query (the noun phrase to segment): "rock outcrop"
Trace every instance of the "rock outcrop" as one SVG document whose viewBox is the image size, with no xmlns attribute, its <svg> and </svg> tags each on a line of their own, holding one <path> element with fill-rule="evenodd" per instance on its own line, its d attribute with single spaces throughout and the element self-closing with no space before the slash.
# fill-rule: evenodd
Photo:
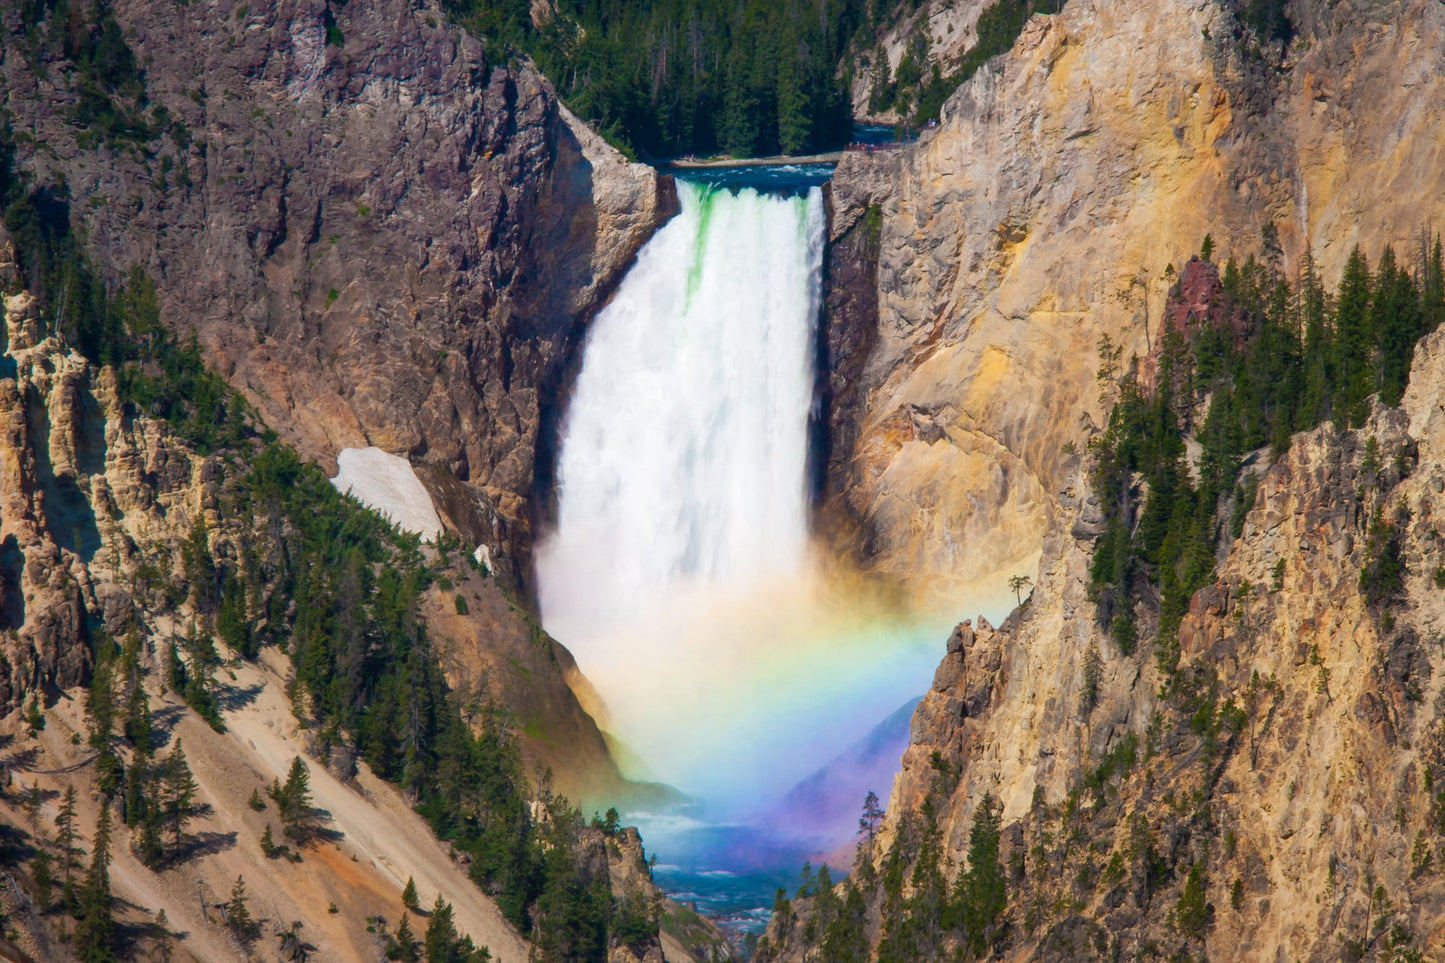
<svg viewBox="0 0 1445 963">
<path fill-rule="evenodd" d="M 1240 29 L 1228 5 L 1209 0 L 1166 0 L 1148 4 L 1071 0 L 1060 14 L 1031 20 L 1011 53 L 986 65 L 946 103 L 940 124 L 900 156 L 849 154 L 832 186 L 837 214 L 848 224 L 873 203 L 880 206 L 877 340 L 853 388 L 862 403 L 835 415 L 834 439 L 856 438 L 851 451 L 834 451 L 832 489 L 860 528 L 861 555 L 874 569 L 944 599 L 980 575 L 1030 570 L 1072 471 L 1072 454 L 1101 423 L 1104 411 L 1095 381 L 1102 337 L 1129 355 L 1147 356 L 1174 274 L 1211 233 L 1218 259 L 1265 254 L 1261 232 L 1273 222 L 1285 264 L 1310 251 L 1331 285 L 1356 242 L 1374 257 L 1385 244 L 1410 245 L 1422 225 L 1442 221 L 1445 175 L 1437 147 L 1445 52 L 1445 8 L 1418 0 L 1290 4 L 1301 35 L 1287 50 L 1260 46 Z M 882 177 L 895 183 L 881 199 L 871 185 Z"/>
<path fill-rule="evenodd" d="M 210 362 L 257 407 L 267 424 L 333 474 L 339 449 L 374 445 L 429 465 L 466 484 L 505 524 L 463 534 L 527 577 L 535 463 L 546 469 L 561 391 L 586 321 L 672 204 L 670 181 L 625 160 L 560 106 L 548 83 L 526 64 L 494 56 L 448 20 L 440 6 L 395 0 L 350 6 L 311 0 L 268 0 L 235 7 L 209 2 L 184 8 L 141 0 L 107 3 L 142 70 L 155 130 L 138 148 L 100 142 L 70 122 L 78 97 L 57 43 L 28 48 L 32 37 L 13 6 L 0 15 L 4 46 L 0 76 L 13 126 L 30 134 L 18 147 L 19 166 L 38 184 L 67 184 L 74 224 L 87 231 L 91 253 L 113 278 L 139 265 L 159 282 L 163 320 L 178 332 L 196 331 Z"/>
<path fill-rule="evenodd" d="M 631 943 L 625 938 L 614 938 L 608 952 L 608 963 L 721 963 L 735 959 L 732 948 L 718 928 L 687 907 L 669 900 L 655 883 L 637 830 L 629 827 L 610 828 L 593 826 L 584 831 L 582 842 L 590 872 L 607 881 L 618 902 L 619 916 L 658 914 L 661 930 L 660 941 Z"/>
<path fill-rule="evenodd" d="M 896 77 L 900 65 L 912 46 L 921 46 L 928 65 L 936 65 L 946 77 L 958 64 L 958 60 L 977 44 L 977 26 L 980 15 L 990 4 L 990 0 L 926 0 L 911 10 L 902 11 L 877 39 L 874 48 L 854 51 L 855 66 L 850 93 L 854 115 L 883 123 L 894 123 L 907 120 L 891 109 L 880 113 L 871 110 L 870 96 L 877 66 L 875 60 L 881 56 L 887 62 L 889 79 Z"/>
<path fill-rule="evenodd" d="M 41 338 L 39 312 L 33 296 L 24 292 L 4 299 L 7 345 L 0 359 L 0 493 L 0 594 L 3 598 L 4 666 L 0 670 L 0 713 L 17 707 L 32 693 L 44 699 L 88 680 L 91 666 L 90 637 L 100 629 L 120 635 L 133 615 L 139 567 L 149 563 L 168 576 L 174 562 L 171 552 L 209 502 L 214 511 L 214 473 L 205 460 L 174 441 L 163 425 L 126 414 L 117 398 L 114 371 L 95 369 L 52 336 Z M 9 240 L 0 232 L 0 246 L 8 248 Z"/>
<path fill-rule="evenodd" d="M 1445 831 L 1437 782 L 1445 765 L 1445 655 L 1437 644 L 1445 625 L 1445 543 L 1439 533 L 1445 500 L 1445 329 L 1420 342 L 1402 406 L 1376 406 L 1367 424 L 1353 431 L 1326 425 L 1295 436 L 1286 454 L 1253 462 L 1258 493 L 1237 537 L 1229 541 L 1212 582 L 1193 595 L 1178 631 L 1180 663 L 1176 674 L 1156 660 L 1151 645 L 1126 654 L 1096 619 L 1089 572 L 1101 519 L 1077 457 L 1049 531 L 1034 595 L 997 629 L 980 619 L 959 624 L 913 723 L 884 824 L 868 855 L 879 870 L 901 851 L 905 875 L 929 844 L 960 874 L 984 797 L 999 800 L 1011 922 L 998 942 L 1005 959 L 1054 959 L 1080 952 L 1126 958 L 1153 952 L 1232 960 L 1367 958 L 1384 947 L 1406 959 L 1432 959 L 1445 949 L 1445 885 L 1434 862 Z M 876 942 L 903 904 L 872 876 L 867 931 Z M 766 960 L 802 960 L 818 941 L 774 924 Z M 1371 580 L 1371 568 L 1386 551 L 1404 563 L 1400 586 Z M 1198 873 L 1197 915 L 1186 919 L 1188 882 Z M 914 873 L 901 895 L 921 884 Z"/>
<path fill-rule="evenodd" d="M 687 800 L 677 790 L 658 784 L 629 781 L 622 776 L 604 735 L 573 689 L 578 671 L 570 651 L 546 634 L 514 596 L 507 594 L 494 578 L 466 570 L 444 590 L 436 585 L 423 596 L 421 611 L 452 689 L 505 705 L 535 771 L 551 771 L 551 790 L 570 799 L 587 816 L 615 805 L 629 810 L 664 811 Z"/>
</svg>

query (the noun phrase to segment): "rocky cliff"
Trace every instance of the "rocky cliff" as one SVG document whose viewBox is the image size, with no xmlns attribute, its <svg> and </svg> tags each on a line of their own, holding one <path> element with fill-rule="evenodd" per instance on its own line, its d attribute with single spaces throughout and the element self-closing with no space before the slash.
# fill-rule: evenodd
<svg viewBox="0 0 1445 963">
<path fill-rule="evenodd" d="M 11 884 L 0 897 L 9 935 L 32 959 L 78 959 L 56 922 L 49 883 L 16 864 L 54 846 L 52 831 L 66 788 L 78 789 L 78 820 L 85 838 L 104 807 L 124 811 L 132 827 L 117 826 L 110 870 L 127 952 L 162 953 L 180 946 L 199 958 L 288 958 L 288 933 L 322 961 L 381 956 L 398 930 L 403 884 L 414 878 L 429 907 L 436 892 L 453 905 L 455 926 L 503 961 L 536 955 L 459 856 L 415 810 L 416 797 L 376 776 L 300 689 L 294 640 L 245 657 L 222 643 L 223 631 L 193 650 L 197 627 L 220 624 L 199 600 L 208 589 L 196 572 L 203 557 L 260 580 L 244 603 L 258 631 L 270 618 L 293 619 L 298 609 L 283 584 L 285 518 L 239 507 L 256 451 L 225 449 L 205 453 L 125 399 L 115 368 L 92 365 L 57 337 L 29 291 L 5 297 L 0 355 L 0 757 L 0 817 L 6 841 L 0 867 Z M 539 800 L 561 791 L 577 802 L 656 804 L 665 790 L 623 782 L 594 723 L 579 707 L 566 679 L 571 657 L 532 623 L 503 587 L 467 561 L 432 552 L 437 577 L 412 614 L 425 624 L 415 644 L 437 656 L 456 702 L 502 722 L 520 740 Z M 634 928 L 609 947 L 614 960 L 660 960 L 664 941 L 674 960 L 732 958 L 718 930 L 662 896 L 652 880 L 636 831 L 588 829 L 578 818 L 574 841 L 584 879 L 627 902 Z M 145 704 L 144 732 L 168 751 L 184 743 L 193 777 L 194 821 L 164 861 L 147 858 L 130 797 L 108 782 L 149 765 L 128 722 L 125 739 L 95 737 L 101 692 L 121 701 Z M 306 759 L 321 832 L 286 859 L 266 847 L 279 814 L 263 796 L 297 758 Z M 212 674 L 209 725 L 189 685 L 179 692 L 169 664 L 173 647 L 187 647 L 187 672 Z M 226 925 L 226 895 L 238 877 L 244 879 L 258 930 L 248 939 Z M 0 283 L 19 284 L 8 236 L 0 230 Z M 112 656 L 101 686 L 100 652 L 115 650 L 114 639 L 125 639 L 126 656 Z M 117 684 L 113 666 L 122 657 L 131 666 Z M 120 748 L 113 756 L 119 777 L 97 761 Z M 661 942 L 650 920 L 671 928 Z M 215 663 L 199 669 L 208 648 Z"/>
<path fill-rule="evenodd" d="M 1080 445 L 1104 418 L 1095 379 L 1102 337 L 1129 355 L 1147 355 L 1174 273 L 1211 232 L 1218 257 L 1259 254 L 1263 228 L 1273 222 L 1284 261 L 1293 265 L 1308 248 L 1333 284 L 1352 245 L 1408 244 L 1425 222 L 1441 220 L 1442 177 L 1436 144 L 1445 9 L 1425 2 L 1290 3 L 1300 34 L 1288 48 L 1255 38 L 1238 23 L 1232 5 L 1209 0 L 1168 0 L 1149 4 L 1070 0 L 1060 15 L 1034 17 L 1011 53 L 988 64 L 947 102 L 940 125 L 899 156 L 848 154 L 832 187 L 837 216 L 849 224 L 877 206 L 878 260 L 852 270 L 862 278 L 876 269 L 877 333 L 851 389 L 862 402 L 835 415 L 834 439 L 857 439 L 833 454 L 835 506 L 862 526 L 852 538 L 872 567 L 944 602 L 981 575 L 1030 572 L 1072 470 L 1071 446 Z"/>
<path fill-rule="evenodd" d="M 977 26 L 980 15 L 989 4 L 989 0 L 927 0 L 915 5 L 897 5 L 894 19 L 880 33 L 873 48 L 855 52 L 856 61 L 850 92 L 854 116 L 882 123 L 897 123 L 907 120 L 892 109 L 878 113 L 870 109 L 870 94 L 880 65 L 886 61 L 888 78 L 894 78 L 910 48 L 922 52 L 926 65 L 937 65 L 943 75 L 947 75 L 977 42 Z"/>
<path fill-rule="evenodd" d="M 1440 548 L 1435 531 L 1445 460 L 1439 428 L 1445 343 L 1437 332 L 1419 346 L 1404 402 L 1351 432 L 1327 426 L 1297 435 L 1285 454 L 1248 459 L 1258 494 L 1235 539 L 1224 538 L 1215 580 L 1192 597 L 1179 630 L 1180 673 L 1166 673 L 1147 647 L 1126 656 L 1098 623 L 1089 570 L 1103 521 L 1090 484 L 1090 449 L 1114 396 L 1097 374 L 1113 353 L 1149 359 L 1167 325 L 1212 296 L 1178 277 L 1207 234 L 1218 257 L 1253 255 L 1296 271 L 1307 252 L 1332 285 L 1352 247 L 1414 249 L 1421 226 L 1439 221 L 1444 173 L 1434 132 L 1445 46 L 1445 10 L 1422 2 L 1287 4 L 1297 35 L 1288 46 L 1253 35 L 1228 3 L 1070 1 L 1059 16 L 1034 18 L 1011 54 L 988 65 L 947 103 L 940 127 L 897 156 L 848 156 L 832 185 L 843 277 L 876 274 L 877 340 L 843 372 L 860 404 L 834 413 L 833 438 L 857 441 L 833 452 L 830 504 L 853 525 L 857 553 L 878 571 L 946 597 L 974 575 L 1016 571 L 1034 576 L 1033 596 L 997 629 L 981 619 L 959 625 L 917 715 L 886 819 L 856 870 L 867 907 L 856 935 L 822 924 L 850 918 L 850 909 L 807 898 L 773 923 L 765 959 L 844 959 L 855 935 L 899 960 L 911 944 L 965 951 L 907 906 L 935 895 L 931 865 L 957 884 L 966 875 L 984 798 L 996 799 L 1009 898 L 996 944 L 1007 958 L 1422 959 L 1441 953 L 1439 686 Z M 1400 592 L 1380 594 L 1366 577 L 1385 552 L 1405 564 Z M 875 222 L 877 259 L 847 234 Z M 966 933 L 969 904 L 942 910 Z"/>
<path fill-rule="evenodd" d="M 763 960 L 832 959 L 854 939 L 873 943 L 890 960 L 941 956 L 951 944 L 927 906 L 931 875 L 940 869 L 961 887 L 985 799 L 997 801 L 999 860 L 1007 876 L 1007 909 L 986 943 L 1003 959 L 1166 957 L 1215 959 L 1430 959 L 1445 949 L 1445 892 L 1436 863 L 1445 827 L 1437 781 L 1445 761 L 1445 707 L 1438 641 L 1445 618 L 1445 544 L 1438 535 L 1445 474 L 1445 330 L 1419 344 L 1404 401 L 1398 409 L 1376 405 L 1366 424 L 1351 432 L 1328 425 L 1298 435 L 1277 459 L 1262 450 L 1246 469 L 1258 492 L 1208 585 L 1193 595 L 1178 630 L 1179 669 L 1147 647 L 1125 654 L 1098 622 L 1089 571 L 1102 521 L 1080 456 L 1060 492 L 1032 597 L 997 629 L 981 619 L 960 624 L 916 714 L 884 822 L 853 868 L 868 909 L 859 908 L 856 936 L 829 927 L 840 911 L 808 898 L 772 924 Z M 1398 582 L 1380 575 L 1386 557 L 1401 563 Z M 952 925 L 970 926 L 966 898 Z"/>
<path fill-rule="evenodd" d="M 1160 700 L 1165 682 L 1153 660 L 1124 657 L 1093 623 L 1087 571 L 1092 550 L 1088 505 L 1063 492 L 1061 523 L 1051 532 L 1035 596 L 999 629 L 966 623 L 954 633 L 931 690 L 916 715 L 881 846 L 896 844 L 901 817 L 930 801 L 947 852 L 963 853 L 978 801 L 988 792 L 1002 799 L 1007 857 L 1018 867 L 1015 922 L 1023 925 L 1014 955 L 1058 953 L 1066 941 L 1129 953 L 1174 946 L 1218 959 L 1332 958 L 1342 947 L 1370 955 L 1392 944 L 1440 951 L 1445 894 L 1433 865 L 1440 834 L 1434 779 L 1442 760 L 1438 636 L 1444 611 L 1437 576 L 1445 560 L 1436 530 L 1445 466 L 1442 432 L 1445 338 L 1437 333 L 1423 344 L 1402 409 L 1379 409 L 1365 428 L 1349 433 L 1326 427 L 1297 437 L 1286 456 L 1259 470 L 1258 498 L 1211 585 L 1194 596 L 1179 632 L 1183 666 L 1200 693 L 1191 714 Z M 1402 597 L 1385 604 L 1368 599 L 1360 574 L 1377 548 L 1370 531 L 1384 519 L 1408 562 Z M 1188 869 L 1203 866 L 1209 921 L 1199 932 L 1185 932 L 1176 919 Z"/>
<path fill-rule="evenodd" d="M 395 2 L 346 6 L 320 2 L 174 5 L 124 1 L 65 15 L 10 4 L 0 11 L 0 85 L 16 170 L 43 193 L 52 231 L 73 231 L 111 284 L 137 266 L 156 279 L 163 323 L 182 335 L 196 333 L 208 362 L 253 404 L 262 422 L 333 475 L 340 449 L 375 445 L 416 463 L 443 522 L 469 546 L 484 546 L 496 579 L 478 580 L 471 619 L 456 617 L 450 597 L 431 599 L 431 615 L 450 631 L 455 668 L 473 682 L 485 678 L 517 710 L 533 758 L 554 768 L 558 788 L 575 800 L 629 799 L 598 731 L 562 679 L 571 657 L 539 632 L 528 615 L 531 531 L 550 487 L 550 459 L 567 382 L 587 322 L 637 250 L 675 203 L 669 180 L 625 159 L 560 105 L 547 82 L 525 63 L 492 56 L 433 5 Z M 97 538 L 69 481 L 38 516 Z M 82 678 L 84 656 L 59 643 L 45 654 L 62 688 Z M 67 38 L 77 34 L 98 44 L 113 21 L 120 38 L 105 67 Z M 78 636 L 81 612 L 45 605 L 39 609 L 66 622 L 46 631 Z M 34 437 L 9 438 L 18 465 Z M 84 592 L 84 579 L 51 590 Z M 34 561 L 27 579 L 51 571 Z"/>
<path fill-rule="evenodd" d="M 126 417 L 118 401 L 113 371 L 98 371 L 51 337 L 41 339 L 39 312 L 33 297 L 24 291 L 5 299 L 6 345 L 0 367 L 0 416 L 3 420 L 3 501 L 0 505 L 0 583 L 3 587 L 5 650 L 0 676 L 0 707 L 9 712 L 33 693 L 45 698 L 89 680 L 91 634 L 100 626 L 120 634 L 144 596 L 134 577 L 143 561 L 172 568 L 171 550 L 208 505 L 214 513 L 215 469 L 171 438 L 163 424 Z M 9 252 L 8 239 L 0 233 L 0 251 Z"/>
<path fill-rule="evenodd" d="M 375 445 L 460 480 L 483 507 L 454 513 L 468 540 L 490 546 L 495 559 L 526 578 L 534 473 L 539 457 L 544 492 L 554 406 L 587 318 L 670 206 L 667 180 L 625 160 L 560 106 L 547 82 L 527 65 L 493 55 L 447 20 L 440 5 L 395 0 L 350 6 L 314 0 L 186 5 L 127 0 L 107 5 L 137 68 L 114 92 L 104 73 L 93 84 L 46 15 L 8 4 L 1 15 L 3 107 L 17 136 L 18 167 L 40 184 L 64 184 L 71 218 L 111 278 L 141 265 L 160 285 L 163 319 L 178 331 L 195 330 L 210 362 L 254 403 L 268 425 L 330 470 L 340 448 Z M 122 119 L 108 138 L 78 120 L 94 112 L 95 86 Z"/>
</svg>

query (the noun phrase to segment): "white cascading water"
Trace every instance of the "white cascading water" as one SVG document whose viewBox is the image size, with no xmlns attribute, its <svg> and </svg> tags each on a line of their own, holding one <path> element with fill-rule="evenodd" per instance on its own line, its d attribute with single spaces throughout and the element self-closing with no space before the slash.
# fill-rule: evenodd
<svg viewBox="0 0 1445 963">
<path fill-rule="evenodd" d="M 808 418 L 813 388 L 813 330 L 820 288 L 824 219 L 820 191 L 814 189 L 804 198 L 735 193 L 680 181 L 681 212 L 643 250 L 613 301 L 594 321 L 567 417 L 558 473 L 558 527 L 539 564 L 542 606 L 550 629 L 555 620 L 564 620 L 578 586 L 567 584 L 584 577 L 592 600 L 580 626 L 554 622 L 560 638 L 573 638 L 636 616 L 659 592 L 675 592 L 680 583 L 730 581 L 744 575 L 794 572 L 801 566 L 807 543 L 807 495 L 805 490 Z"/>
<path fill-rule="evenodd" d="M 631 773 L 666 780 L 714 801 L 731 796 L 734 812 L 770 791 L 781 791 L 920 690 L 937 654 L 928 646 L 886 639 L 899 620 L 881 620 L 866 629 L 810 576 L 806 463 L 826 217 L 819 189 L 791 197 L 678 183 L 682 211 L 646 244 L 611 302 L 593 322 L 563 429 L 557 479 L 557 528 L 536 551 L 538 584 L 544 626 L 570 649 L 608 707 L 608 726 L 649 768 Z"/>
</svg>

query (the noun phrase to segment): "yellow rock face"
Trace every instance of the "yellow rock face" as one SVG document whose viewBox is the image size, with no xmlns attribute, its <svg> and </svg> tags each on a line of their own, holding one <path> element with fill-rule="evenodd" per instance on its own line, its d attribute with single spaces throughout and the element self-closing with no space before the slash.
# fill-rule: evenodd
<svg viewBox="0 0 1445 963">
<path fill-rule="evenodd" d="M 1033 18 L 1011 54 L 985 67 L 947 103 L 941 123 L 899 159 L 850 154 L 839 168 L 834 196 L 847 198 L 849 183 L 875 182 L 881 165 L 899 166 L 892 190 L 881 200 L 882 232 L 878 277 L 880 339 L 865 368 L 866 401 L 848 482 L 848 502 L 869 533 L 873 565 L 921 593 L 1022 568 L 1036 554 L 1056 508 L 1072 447 L 1082 448 L 1108 411 L 1096 384 L 1101 337 L 1122 348 L 1122 363 L 1147 351 L 1175 273 L 1212 233 L 1216 260 L 1264 255 L 1260 230 L 1274 220 L 1288 266 L 1310 249 L 1332 285 L 1356 242 L 1374 259 L 1389 242 L 1413 264 L 1415 236 L 1426 221 L 1445 221 L 1445 155 L 1439 136 L 1445 99 L 1445 7 L 1423 3 L 1318 11 L 1279 72 L 1251 65 L 1234 43 L 1232 26 L 1214 3 L 1188 0 L 1143 4 L 1116 0 L 1073 0 L 1059 16 Z"/>
</svg>

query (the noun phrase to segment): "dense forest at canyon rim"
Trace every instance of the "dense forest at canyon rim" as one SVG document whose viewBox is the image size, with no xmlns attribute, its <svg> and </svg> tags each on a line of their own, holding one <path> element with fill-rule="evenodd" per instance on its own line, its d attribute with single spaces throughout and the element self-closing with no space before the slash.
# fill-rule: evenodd
<svg viewBox="0 0 1445 963">
<path fill-rule="evenodd" d="M 1056 13 L 1063 0 L 994 0 L 981 14 L 976 42 L 959 62 L 934 63 L 916 42 L 893 73 L 876 44 L 876 36 L 911 10 L 875 0 L 819 0 L 813 3 L 711 2 L 704 0 L 652 0 L 643 4 L 610 0 L 565 0 L 539 25 L 527 0 L 447 0 L 447 10 L 470 30 L 531 55 L 575 111 L 618 144 L 651 159 L 720 152 L 738 156 L 808 153 L 842 147 L 853 137 L 853 119 L 849 91 L 853 73 L 866 72 L 873 87 L 868 109 L 878 112 L 896 108 L 913 125 L 935 120 L 946 97 L 989 59 L 1009 50 L 1032 13 Z"/>
</svg>

